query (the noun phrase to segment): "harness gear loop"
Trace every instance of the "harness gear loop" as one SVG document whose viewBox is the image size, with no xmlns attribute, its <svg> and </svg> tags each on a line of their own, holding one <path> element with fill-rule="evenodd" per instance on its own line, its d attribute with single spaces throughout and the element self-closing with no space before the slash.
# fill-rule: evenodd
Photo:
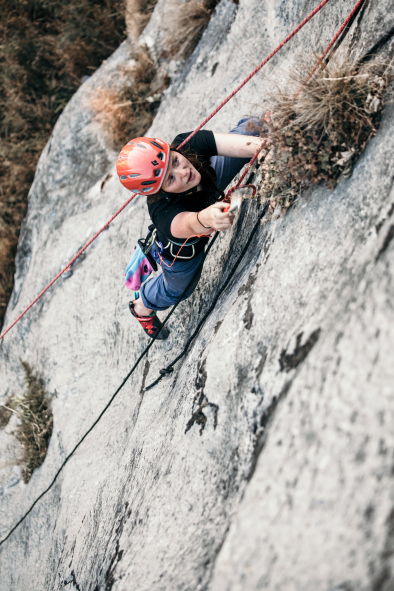
<svg viewBox="0 0 394 591">
<path fill-rule="evenodd" d="M 139 238 L 137 242 L 143 252 L 151 265 L 154 271 L 157 271 L 158 269 L 157 263 L 151 252 L 152 246 L 156 243 L 157 231 L 153 224 L 148 227 L 148 233 L 144 240 Z"/>
</svg>

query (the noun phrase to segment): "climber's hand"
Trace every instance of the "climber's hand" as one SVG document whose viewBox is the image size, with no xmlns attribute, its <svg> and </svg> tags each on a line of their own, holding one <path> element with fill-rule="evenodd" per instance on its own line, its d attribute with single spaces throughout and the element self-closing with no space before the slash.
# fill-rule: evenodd
<svg viewBox="0 0 394 591">
<path fill-rule="evenodd" d="M 199 218 L 204 225 L 213 229 L 217 231 L 222 231 L 226 230 L 230 228 L 233 222 L 234 218 L 234 213 L 227 211 L 223 211 L 229 208 L 229 203 L 217 202 L 210 206 L 199 212 Z"/>
</svg>

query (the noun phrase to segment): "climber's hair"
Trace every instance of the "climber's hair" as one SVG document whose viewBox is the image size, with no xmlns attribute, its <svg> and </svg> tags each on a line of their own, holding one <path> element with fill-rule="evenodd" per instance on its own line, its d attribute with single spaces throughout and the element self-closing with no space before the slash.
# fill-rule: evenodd
<svg viewBox="0 0 394 591">
<path fill-rule="evenodd" d="M 216 185 L 214 174 L 204 165 L 199 156 L 186 147 L 179 150 L 176 146 L 170 145 L 171 150 L 179 153 L 189 160 L 189 161 L 201 175 L 203 185 L 209 189 L 214 190 L 221 193 Z M 185 195 L 185 193 L 176 194 L 169 192 L 167 192 L 161 189 L 158 193 L 148 196 L 147 199 L 148 205 L 156 203 L 164 198 L 169 200 L 177 197 L 181 197 Z"/>
</svg>

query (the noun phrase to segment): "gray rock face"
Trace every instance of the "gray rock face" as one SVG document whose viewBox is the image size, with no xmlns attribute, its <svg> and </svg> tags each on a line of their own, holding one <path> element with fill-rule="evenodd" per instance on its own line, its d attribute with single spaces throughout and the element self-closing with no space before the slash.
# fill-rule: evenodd
<svg viewBox="0 0 394 591">
<path fill-rule="evenodd" d="M 0 548 L 0 591 L 77 589 L 81 591 L 178 590 L 389 591 L 394 587 L 393 420 L 394 363 L 393 256 L 394 195 L 392 186 L 393 107 L 385 110 L 380 130 L 358 162 L 351 177 L 332 191 L 320 187 L 304 195 L 285 217 L 259 226 L 240 264 L 231 272 L 261 210 L 256 202 L 245 202 L 234 229 L 218 239 L 207 260 L 199 287 L 170 320 L 170 340 L 155 343 L 102 418 L 69 461 L 51 490 L 41 500 L 23 523 Z M 143 234 L 149 220 L 143 199 L 138 197 L 87 252 L 68 279 L 60 280 L 1 343 L 1 401 L 23 388 L 22 358 L 43 376 L 52 398 L 54 429 L 46 460 L 27 485 L 21 482 L 19 461 L 21 450 L 13 433 L 15 422 L 0 430 L 0 533 L 2 538 L 48 485 L 62 461 L 95 420 L 148 343 L 129 317 L 121 273 L 137 238 Z M 83 100 L 89 86 L 118 80 L 119 68 L 130 59 L 130 48 L 125 43 L 80 89 L 61 116 L 40 161 L 29 199 L 29 209 L 19 247 L 16 290 L 8 309 L 5 326 L 23 309 L 62 265 L 128 197 L 114 175 L 115 154 L 108 149 Z M 312 8 L 310 0 L 294 3 L 223 0 L 196 50 L 186 64 L 177 64 L 174 77 L 149 133 L 171 139 L 177 132 L 193 128 Z M 353 3 L 330 3 L 301 33 L 206 126 L 216 131 L 227 131 L 244 113 L 261 113 L 268 92 L 301 52 L 312 55 L 326 45 Z M 363 55 L 390 31 L 390 3 L 369 3 L 345 41 L 354 56 Z M 233 275 L 187 354 L 153 390 L 143 390 L 180 351 L 228 275 Z M 152 40 L 154 19 L 143 34 Z"/>
</svg>

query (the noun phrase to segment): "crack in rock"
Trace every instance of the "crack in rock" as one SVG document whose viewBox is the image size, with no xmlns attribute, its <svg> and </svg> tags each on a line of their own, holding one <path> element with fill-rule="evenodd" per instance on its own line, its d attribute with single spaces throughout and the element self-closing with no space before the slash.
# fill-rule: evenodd
<svg viewBox="0 0 394 591">
<path fill-rule="evenodd" d="M 72 570 L 70 576 L 66 578 L 63 582 L 63 586 L 68 586 L 66 585 L 72 584 L 74 588 L 78 590 L 76 591 L 81 591 L 81 589 L 76 579 L 75 573 L 74 570 Z"/>
<path fill-rule="evenodd" d="M 389 229 L 386 235 L 382 245 L 377 255 L 376 256 L 375 261 L 376 263 L 381 256 L 382 256 L 389 246 L 391 242 L 394 237 L 394 224 L 392 224 Z"/>
<path fill-rule="evenodd" d="M 254 432 L 256 438 L 256 442 L 251 460 L 250 468 L 246 478 L 249 483 L 252 478 L 256 468 L 258 460 L 267 440 L 268 432 L 268 428 L 275 414 L 275 412 L 280 402 L 285 399 L 291 387 L 293 380 L 291 379 L 286 382 L 277 396 L 274 396 L 268 406 L 261 413 L 260 417 L 256 417 L 256 422 Z"/>
<path fill-rule="evenodd" d="M 148 359 L 145 362 L 144 368 L 143 371 L 142 382 L 140 390 L 140 395 L 143 395 L 146 383 L 146 381 L 149 371 L 150 367 L 150 363 Z"/>
<path fill-rule="evenodd" d="M 393 576 L 391 564 L 394 553 L 394 509 L 391 510 L 385 522 L 386 530 L 386 534 L 383 548 L 380 554 L 380 565 L 371 583 L 371 591 L 391 591 L 393 583 Z"/>
<path fill-rule="evenodd" d="M 247 307 L 242 320 L 246 330 L 250 329 L 253 323 L 254 316 L 251 304 L 252 292 L 252 288 L 256 280 L 260 263 L 256 263 L 255 272 L 250 274 L 245 284 L 241 286 L 238 290 L 238 296 L 247 295 Z"/>
<path fill-rule="evenodd" d="M 199 435 L 201 435 L 205 428 L 208 418 L 204 411 L 207 408 L 211 408 L 213 412 L 213 426 L 215 430 L 217 426 L 217 418 L 219 407 L 218 405 L 209 401 L 204 391 L 207 375 L 205 366 L 206 364 L 206 359 L 205 359 L 198 363 L 197 370 L 197 376 L 195 381 L 195 385 L 197 389 L 197 392 L 193 400 L 192 411 L 192 415 L 185 428 L 185 434 L 191 429 L 194 424 L 200 425 Z"/>
<path fill-rule="evenodd" d="M 382 227 L 387 220 L 393 215 L 394 211 L 394 203 L 392 203 L 390 208 L 389 210 L 383 219 L 378 222 L 375 227 L 376 228 L 376 232 L 379 233 Z"/>
<path fill-rule="evenodd" d="M 115 545 L 115 550 L 111 558 L 110 564 L 105 574 L 105 591 L 111 591 L 112 588 L 115 582 L 114 572 L 118 564 L 122 558 L 124 551 L 119 549 L 120 546 L 118 538 Z"/>
<path fill-rule="evenodd" d="M 360 61 L 360 64 L 364 63 L 372 59 L 379 51 L 383 49 L 384 45 L 385 45 L 393 38 L 394 34 L 394 27 L 390 27 L 392 28 L 376 42 L 370 49 L 366 51 L 363 57 Z"/>
<path fill-rule="evenodd" d="M 126 521 L 130 518 L 131 512 L 128 501 L 124 506 L 124 511 L 117 525 L 114 530 L 114 543 L 111 544 L 113 550 L 110 549 L 108 543 L 106 555 L 110 557 L 108 566 L 106 565 L 101 567 L 98 581 L 101 581 L 94 587 L 94 591 L 111 591 L 116 581 L 115 575 L 115 571 L 124 554 L 124 550 L 120 548 L 120 541 Z M 122 578 L 121 575 L 118 579 Z M 105 566 L 106 568 L 104 573 Z"/>
<path fill-rule="evenodd" d="M 299 333 L 296 338 L 296 342 L 294 350 L 292 353 L 288 353 L 286 349 L 282 349 L 279 361 L 280 367 L 280 371 L 289 371 L 296 368 L 301 363 L 304 361 L 318 340 L 320 335 L 321 329 L 319 328 L 314 331 L 311 334 L 304 344 L 301 344 L 303 332 Z"/>
</svg>

